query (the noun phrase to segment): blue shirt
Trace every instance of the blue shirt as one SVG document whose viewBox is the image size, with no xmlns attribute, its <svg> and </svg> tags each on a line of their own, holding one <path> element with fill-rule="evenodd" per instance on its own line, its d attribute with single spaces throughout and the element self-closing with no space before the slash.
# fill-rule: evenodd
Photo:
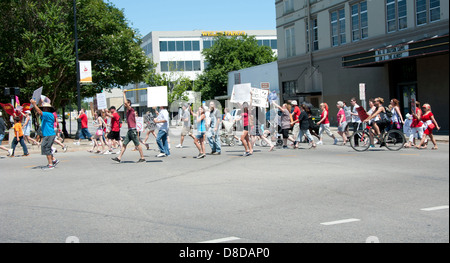
<svg viewBox="0 0 450 263">
<path fill-rule="evenodd" d="M 55 119 L 53 114 L 48 112 L 43 112 L 43 114 L 41 118 L 41 130 L 44 137 L 57 135 L 56 134 L 54 130 L 54 125 Z"/>
</svg>

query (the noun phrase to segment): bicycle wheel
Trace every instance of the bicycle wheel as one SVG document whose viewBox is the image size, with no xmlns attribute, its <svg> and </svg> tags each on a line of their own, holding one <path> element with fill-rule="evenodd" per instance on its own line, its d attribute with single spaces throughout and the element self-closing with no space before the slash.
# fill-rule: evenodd
<svg viewBox="0 0 450 263">
<path fill-rule="evenodd" d="M 385 146 L 390 150 L 393 151 L 398 151 L 403 148 L 405 143 L 406 143 L 406 140 L 403 133 L 401 131 L 397 130 L 390 130 L 384 137 Z"/>
<path fill-rule="evenodd" d="M 268 144 L 265 140 L 261 140 L 261 146 L 263 147 L 267 147 L 268 145 Z"/>
<path fill-rule="evenodd" d="M 352 148 L 356 151 L 361 152 L 368 150 L 368 149 L 370 146 L 370 137 L 368 133 L 363 131 L 358 131 L 353 134 L 350 139 L 350 144 Z"/>
</svg>

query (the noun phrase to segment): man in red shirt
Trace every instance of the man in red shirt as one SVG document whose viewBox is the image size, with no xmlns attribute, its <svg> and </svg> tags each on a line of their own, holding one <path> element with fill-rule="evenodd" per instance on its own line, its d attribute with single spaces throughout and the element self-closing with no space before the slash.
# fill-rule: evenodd
<svg viewBox="0 0 450 263">
<path fill-rule="evenodd" d="M 88 128 L 88 118 L 86 114 L 85 113 L 85 109 L 81 109 L 81 110 L 79 113 L 78 119 L 82 120 L 81 121 L 81 130 L 79 138 L 80 139 L 76 142 L 73 143 L 79 145 L 82 138 L 83 139 L 87 139 L 92 141 L 92 136 L 89 131 Z"/>
<path fill-rule="evenodd" d="M 110 118 L 110 127 L 111 131 L 109 132 L 107 137 L 109 150 L 104 153 L 105 154 L 112 154 L 112 150 L 113 140 L 114 140 L 119 143 L 120 147 L 121 150 L 123 146 L 123 145 L 120 134 L 120 117 L 116 110 L 116 106 L 111 106 L 113 107 L 110 107 L 109 111 L 105 111 L 106 116 Z"/>
<path fill-rule="evenodd" d="M 298 144 L 299 142 L 297 141 L 299 133 L 300 133 L 300 126 L 299 119 L 301 112 L 301 110 L 296 100 L 295 100 L 291 102 L 291 106 L 292 105 L 294 109 L 292 114 L 293 122 L 293 128 L 292 133 L 293 131 L 294 147 L 295 149 L 298 148 Z M 290 139 L 291 141 L 293 140 L 291 139 Z"/>
</svg>

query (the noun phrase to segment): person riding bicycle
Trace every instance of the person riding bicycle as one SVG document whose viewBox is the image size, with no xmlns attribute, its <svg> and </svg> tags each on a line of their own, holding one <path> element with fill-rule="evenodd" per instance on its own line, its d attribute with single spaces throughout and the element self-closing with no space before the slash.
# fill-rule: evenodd
<svg viewBox="0 0 450 263">
<path fill-rule="evenodd" d="M 384 100 L 383 98 L 379 97 L 374 100 L 374 104 L 375 108 L 374 112 L 367 118 L 363 121 L 367 123 L 371 120 L 379 115 L 379 117 L 377 121 L 373 121 L 372 124 L 372 129 L 369 130 L 369 131 L 371 143 L 372 148 L 374 144 L 374 135 L 379 136 L 383 130 L 384 133 L 384 131 L 391 121 L 386 112 L 386 108 L 383 106 Z M 384 144 L 386 143 L 382 142 L 381 141 L 381 147 L 386 145 Z"/>
</svg>

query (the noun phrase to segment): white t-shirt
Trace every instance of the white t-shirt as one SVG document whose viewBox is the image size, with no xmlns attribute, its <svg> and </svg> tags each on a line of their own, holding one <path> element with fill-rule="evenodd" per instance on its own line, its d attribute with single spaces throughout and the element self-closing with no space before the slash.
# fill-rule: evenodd
<svg viewBox="0 0 450 263">
<path fill-rule="evenodd" d="M 351 117 L 353 123 L 361 123 L 361 121 L 359 117 L 359 115 L 352 115 L 352 119 Z M 352 113 L 358 114 L 357 109 L 357 108 L 361 107 L 357 104 L 355 104 L 355 106 L 353 108 Z"/>
<path fill-rule="evenodd" d="M 169 114 L 167 110 L 165 109 L 164 109 L 160 111 L 158 116 L 157 119 L 159 121 L 164 120 L 167 122 L 161 123 L 157 123 L 157 126 L 158 130 L 162 130 L 163 131 L 168 132 L 169 128 Z"/>
</svg>

